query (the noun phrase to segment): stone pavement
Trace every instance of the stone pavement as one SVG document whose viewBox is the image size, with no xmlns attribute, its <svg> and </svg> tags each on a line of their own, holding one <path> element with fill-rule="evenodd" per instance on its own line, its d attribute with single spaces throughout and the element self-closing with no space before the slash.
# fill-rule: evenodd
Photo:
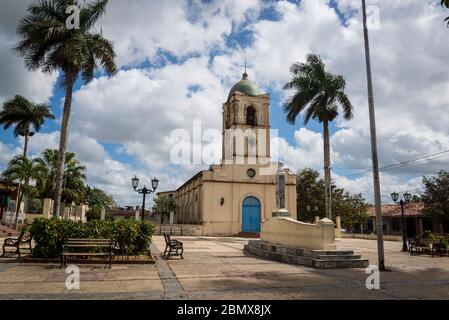
<svg viewBox="0 0 449 320">
<path fill-rule="evenodd" d="M 67 290 L 65 286 L 67 274 L 58 265 L 44 264 L 35 265 L 17 263 L 16 259 L 0 259 L 0 299 L 387 299 L 449 299 L 449 257 L 411 256 L 407 253 L 400 253 L 401 242 L 385 242 L 386 260 L 392 272 L 381 273 L 381 290 L 368 291 L 365 286 L 367 275 L 364 269 L 319 270 L 265 260 L 243 254 L 243 245 L 247 243 L 247 239 L 237 238 L 189 237 L 175 237 L 184 242 L 185 252 L 185 260 L 176 257 L 168 261 L 159 258 L 155 265 L 114 265 L 111 270 L 100 265 L 96 266 L 88 265 L 80 266 L 81 274 L 81 290 Z M 371 264 L 377 264 L 377 253 L 376 242 L 371 240 L 343 239 L 338 242 L 338 249 L 349 249 L 369 259 Z M 165 246 L 163 237 L 155 237 L 151 248 L 154 253 L 163 251 Z"/>
</svg>

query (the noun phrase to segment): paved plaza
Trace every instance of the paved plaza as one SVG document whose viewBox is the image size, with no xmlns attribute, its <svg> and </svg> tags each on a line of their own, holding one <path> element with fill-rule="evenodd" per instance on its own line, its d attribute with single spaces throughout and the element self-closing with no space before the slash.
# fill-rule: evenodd
<svg viewBox="0 0 449 320">
<path fill-rule="evenodd" d="M 385 242 L 387 265 L 392 271 L 381 274 L 381 290 L 366 290 L 365 283 L 367 276 L 364 269 L 319 270 L 306 267 L 279 263 L 245 255 L 242 248 L 249 240 L 240 238 L 196 237 L 176 237 L 185 243 L 185 260 L 176 257 L 168 261 L 160 259 L 160 251 L 164 250 L 165 245 L 163 237 L 154 237 L 152 250 L 158 258 L 155 265 L 114 265 L 111 270 L 102 265 L 81 265 L 80 290 L 67 290 L 65 284 L 68 274 L 56 264 L 33 264 L 17 263 L 16 259 L 6 258 L 0 259 L 0 299 L 190 299 L 194 300 L 207 299 L 378 299 L 449 299 L 449 257 L 412 256 L 400 252 L 401 242 Z M 338 243 L 338 249 L 348 249 L 369 259 L 371 264 L 377 264 L 377 253 L 376 242 L 371 240 L 341 239 Z"/>
</svg>

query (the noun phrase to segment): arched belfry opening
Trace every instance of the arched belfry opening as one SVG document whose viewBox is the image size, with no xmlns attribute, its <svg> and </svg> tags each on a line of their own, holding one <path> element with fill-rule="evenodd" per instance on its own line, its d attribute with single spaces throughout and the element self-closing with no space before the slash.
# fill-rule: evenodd
<svg viewBox="0 0 449 320">
<path fill-rule="evenodd" d="M 257 123 L 256 110 L 253 106 L 249 106 L 247 109 L 246 114 L 246 125 L 253 126 L 257 126 Z"/>
</svg>

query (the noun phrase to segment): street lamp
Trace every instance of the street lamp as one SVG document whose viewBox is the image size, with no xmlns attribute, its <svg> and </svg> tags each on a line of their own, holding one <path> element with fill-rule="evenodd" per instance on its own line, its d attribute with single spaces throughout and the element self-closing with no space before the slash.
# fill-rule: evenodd
<svg viewBox="0 0 449 320">
<path fill-rule="evenodd" d="M 411 199 L 412 195 L 407 192 L 403 194 L 403 199 L 399 200 L 399 204 L 401 207 L 402 227 L 402 231 L 403 245 L 402 252 L 406 252 L 408 251 L 407 240 L 407 233 L 405 219 L 404 212 L 404 208 L 405 204 L 409 203 Z M 399 193 L 395 192 L 394 192 L 390 194 L 392 199 L 397 205 L 399 198 Z"/>
<path fill-rule="evenodd" d="M 149 189 L 145 186 L 141 189 L 137 189 L 137 188 L 139 184 L 139 180 L 136 176 L 132 179 L 132 186 L 134 190 L 138 193 L 143 195 L 142 214 L 142 221 L 144 220 L 145 206 L 145 201 L 146 195 L 155 192 L 158 186 L 159 180 L 155 178 L 151 180 L 152 188 L 153 189 Z"/>
</svg>

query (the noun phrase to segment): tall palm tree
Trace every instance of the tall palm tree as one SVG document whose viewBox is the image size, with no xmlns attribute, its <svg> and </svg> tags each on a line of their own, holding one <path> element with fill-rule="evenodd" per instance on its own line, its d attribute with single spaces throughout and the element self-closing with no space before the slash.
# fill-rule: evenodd
<svg viewBox="0 0 449 320">
<path fill-rule="evenodd" d="M 33 189 L 29 185 L 29 179 L 37 179 L 39 176 L 39 169 L 36 160 L 31 160 L 23 156 L 15 156 L 9 163 L 6 170 L 2 174 L 3 177 L 7 182 L 12 183 L 15 181 L 19 181 L 19 185 L 17 202 L 16 207 L 16 213 L 14 225 L 15 230 L 17 227 L 20 209 L 21 204 L 24 196 L 30 194 Z"/>
<path fill-rule="evenodd" d="M 324 154 L 325 194 L 326 215 L 328 219 L 332 219 L 331 187 L 329 125 L 339 114 L 339 105 L 342 109 L 344 119 L 349 120 L 353 118 L 353 107 L 345 91 L 346 82 L 343 76 L 330 73 L 325 70 L 325 65 L 319 56 L 314 54 L 308 54 L 306 63 L 296 63 L 291 66 L 290 70 L 293 76 L 292 80 L 284 86 L 285 90 L 293 89 L 297 92 L 284 105 L 283 109 L 287 116 L 287 121 L 292 124 L 295 124 L 297 116 L 304 111 L 304 120 L 305 126 L 311 119 L 318 120 L 323 126 Z"/>
<path fill-rule="evenodd" d="M 22 19 L 18 27 L 18 33 L 22 39 L 15 48 L 25 59 L 25 64 L 28 69 L 34 71 L 41 69 L 48 74 L 58 70 L 62 71 L 63 77 L 63 86 L 66 92 L 63 112 L 56 179 L 53 214 L 59 216 L 64 170 L 64 166 L 67 144 L 74 84 L 80 74 L 85 84 L 94 79 L 94 72 L 99 66 L 103 68 L 109 76 L 116 72 L 115 55 L 112 42 L 104 38 L 101 33 L 96 33 L 93 29 L 95 24 L 105 12 L 108 0 L 85 1 L 80 8 L 79 17 L 80 24 L 78 28 L 67 28 L 66 23 L 68 16 L 65 9 L 72 5 L 77 5 L 77 0 L 35 0 L 28 7 L 29 15 Z"/>
<path fill-rule="evenodd" d="M 66 153 L 63 179 L 62 202 L 69 203 L 74 202 L 79 203 L 83 200 L 85 191 L 84 182 L 86 179 L 86 168 L 79 163 L 74 153 L 68 152 Z M 58 164 L 58 151 L 56 150 L 48 149 L 43 152 L 42 157 L 35 160 L 40 173 L 36 182 L 36 187 L 41 198 L 53 198 L 56 191 L 56 186 L 55 182 L 57 174 Z"/>
<path fill-rule="evenodd" d="M 0 125 L 3 125 L 5 130 L 14 125 L 15 125 L 14 134 L 16 137 L 20 135 L 24 137 L 24 147 L 23 156 L 27 158 L 27 154 L 29 137 L 32 137 L 35 133 L 39 132 L 46 119 L 55 119 L 55 118 L 51 111 L 49 106 L 44 104 L 36 104 L 31 102 L 21 95 L 17 95 L 12 99 L 7 101 L 3 104 L 3 108 L 0 112 Z"/>
</svg>

